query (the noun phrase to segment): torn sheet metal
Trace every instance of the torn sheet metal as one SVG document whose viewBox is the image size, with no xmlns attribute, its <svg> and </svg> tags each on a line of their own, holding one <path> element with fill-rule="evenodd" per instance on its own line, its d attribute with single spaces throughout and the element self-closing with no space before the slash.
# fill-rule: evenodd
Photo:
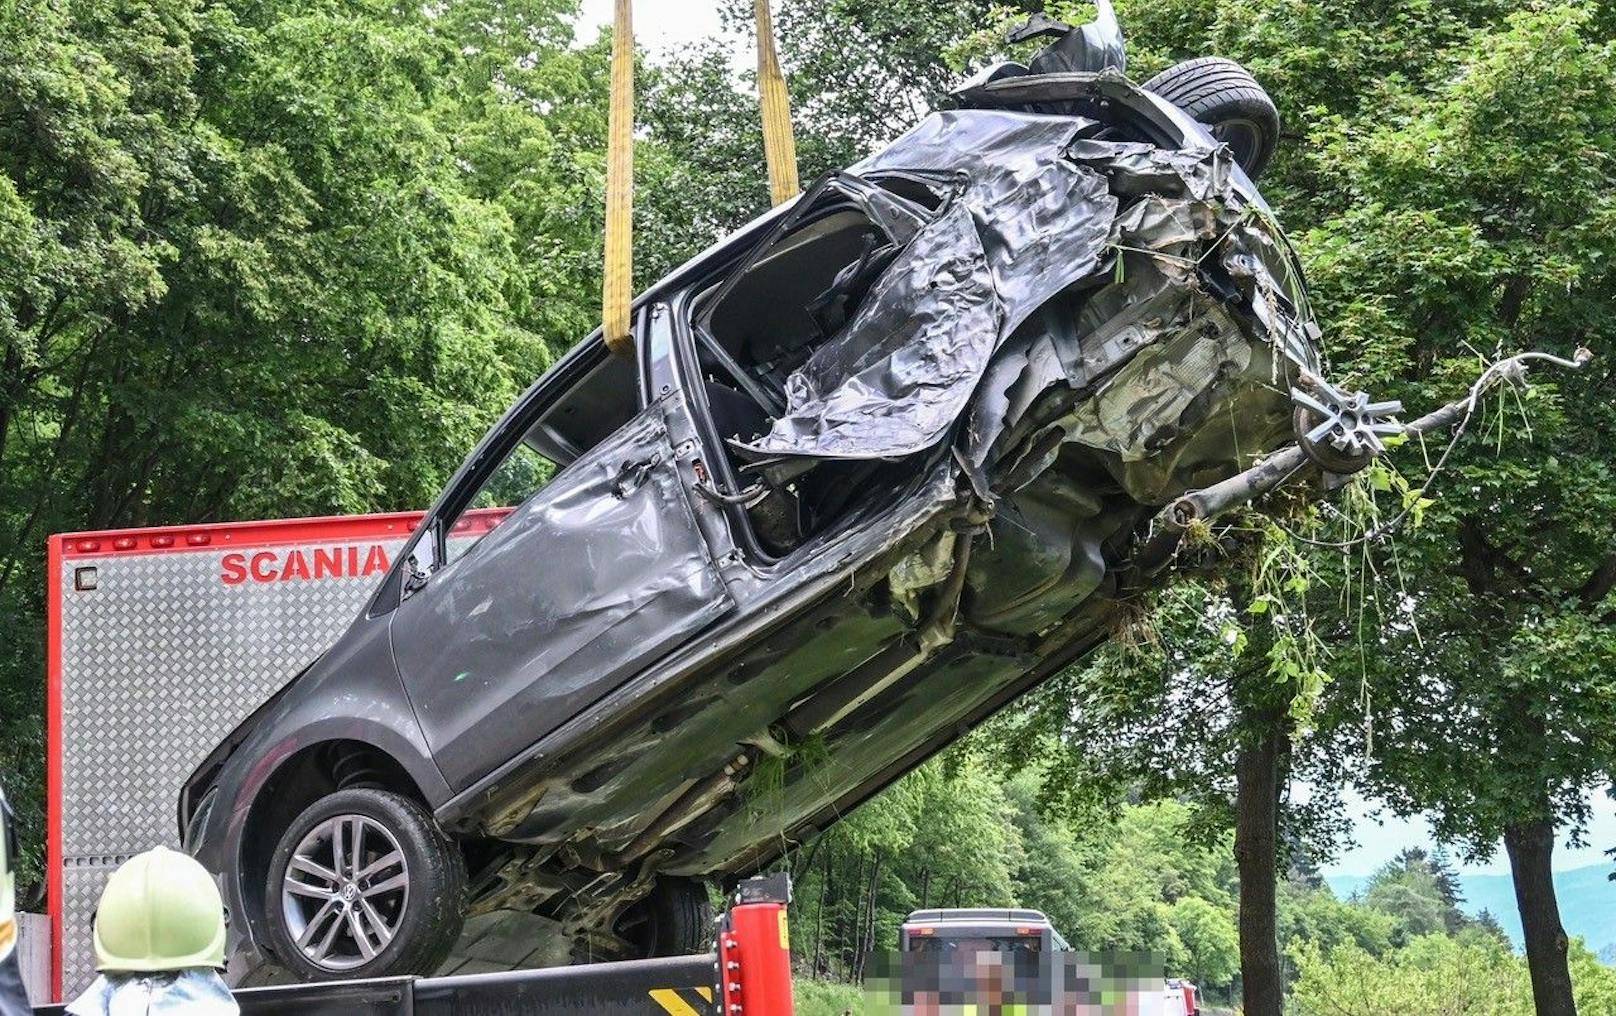
<svg viewBox="0 0 1616 1016">
<path fill-rule="evenodd" d="M 933 114 L 908 134 L 850 171 L 866 181 L 917 172 L 959 180 L 958 188 L 898 253 L 849 320 L 787 380 L 787 408 L 764 437 L 742 448 L 748 455 L 805 459 L 899 458 L 934 446 L 963 419 L 966 456 L 979 471 L 1051 388 L 1101 399 L 1086 411 L 1063 414 L 1067 437 L 1139 461 L 1197 422 L 1215 384 L 1258 365 L 1278 374 L 1272 356 L 1251 356 L 1247 345 L 1275 343 L 1290 363 L 1316 370 L 1315 331 L 1305 315 L 1292 256 L 1255 196 L 1246 194 L 1226 148 L 1193 142 L 1180 149 L 1093 137 L 1100 125 L 1083 117 L 973 109 Z M 1131 371 L 1123 366 L 1147 349 L 1152 351 Z"/>
<path fill-rule="evenodd" d="M 1157 453 L 1181 433 L 1181 424 L 1197 399 L 1225 378 L 1245 370 L 1251 363 L 1251 350 L 1234 321 L 1218 307 L 1199 300 L 1183 300 L 1172 308 L 1172 315 L 1147 322 L 1130 321 L 1127 327 L 1128 338 L 1147 345 L 1073 412 L 1069 419 L 1073 439 L 1117 453 L 1125 461 L 1138 461 Z"/>
<path fill-rule="evenodd" d="M 994 293 L 983 244 L 964 204 L 955 204 L 921 231 L 876 283 L 839 337 L 821 348 L 786 382 L 787 411 L 754 447 L 760 453 L 831 458 L 901 456 L 930 447 L 952 422 L 993 350 L 993 339 L 1002 329 L 1004 309 Z"/>
<path fill-rule="evenodd" d="M 964 187 L 914 237 L 883 275 L 847 326 L 817 350 L 787 383 L 788 408 L 767 435 L 746 447 L 756 454 L 838 458 L 902 457 L 934 445 L 959 417 L 1003 337 L 1056 292 L 1100 270 L 1115 203 L 1103 175 L 1065 159 L 1061 152 L 1080 123 L 1074 119 L 999 112 L 959 111 L 933 115 L 885 151 L 855 167 L 852 173 L 878 181 L 883 171 L 941 171 L 959 174 Z"/>
</svg>

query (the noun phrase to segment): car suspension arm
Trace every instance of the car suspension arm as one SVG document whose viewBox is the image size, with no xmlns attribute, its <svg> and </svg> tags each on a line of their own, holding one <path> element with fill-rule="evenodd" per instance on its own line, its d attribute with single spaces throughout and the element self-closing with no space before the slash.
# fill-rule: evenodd
<svg viewBox="0 0 1616 1016">
<path fill-rule="evenodd" d="M 1148 536 L 1132 556 L 1132 564 L 1149 574 L 1166 563 L 1191 525 L 1202 524 L 1252 501 L 1303 473 L 1315 461 L 1300 441 L 1281 448 L 1256 465 L 1208 487 L 1184 494 L 1165 508 L 1152 520 Z M 1540 352 L 1527 352 L 1501 360 L 1486 368 L 1464 397 L 1399 427 L 1401 435 L 1409 437 L 1442 431 L 1465 423 L 1474 412 L 1482 395 L 1499 382 L 1521 383 L 1530 362 L 1541 361 L 1570 369 L 1579 369 L 1592 359 L 1591 351 L 1580 347 L 1571 359 Z M 1382 452 L 1378 451 L 1362 459 L 1353 471 L 1364 468 Z"/>
</svg>

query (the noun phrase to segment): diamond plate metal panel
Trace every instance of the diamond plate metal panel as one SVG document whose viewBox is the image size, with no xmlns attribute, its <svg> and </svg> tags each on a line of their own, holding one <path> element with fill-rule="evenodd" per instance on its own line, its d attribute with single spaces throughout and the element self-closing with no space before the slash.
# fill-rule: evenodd
<svg viewBox="0 0 1616 1016">
<path fill-rule="evenodd" d="M 126 857 L 110 857 L 103 859 L 78 859 L 67 866 L 63 879 L 63 904 L 64 928 L 62 964 L 65 999 L 74 998 L 94 978 L 94 960 L 92 944 L 92 919 L 102 891 L 109 876 Z"/>
<path fill-rule="evenodd" d="M 61 613 L 63 932 L 63 989 L 69 999 L 93 978 L 89 923 L 106 877 L 126 858 L 159 844 L 177 847 L 176 811 L 179 786 L 210 750 L 260 703 L 316 657 L 347 628 L 383 575 L 374 565 L 366 576 L 364 565 L 372 547 L 381 546 L 390 561 L 404 541 L 392 540 L 80 556 L 65 561 L 58 577 Z M 93 589 L 76 588 L 83 568 L 94 568 Z"/>
</svg>

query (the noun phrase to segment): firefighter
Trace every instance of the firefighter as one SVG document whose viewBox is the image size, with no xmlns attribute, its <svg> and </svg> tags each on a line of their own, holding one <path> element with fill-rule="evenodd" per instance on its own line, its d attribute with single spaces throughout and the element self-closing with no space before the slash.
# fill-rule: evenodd
<svg viewBox="0 0 1616 1016">
<path fill-rule="evenodd" d="M 17 956 L 18 925 L 15 918 L 13 861 L 17 854 L 16 837 L 11 814 L 5 800 L 4 791 L 0 787 L 0 1016 L 18 1016 L 29 1012 L 29 1004 L 22 985 Z"/>
<path fill-rule="evenodd" d="M 219 973 L 225 964 L 226 920 L 220 893 L 210 874 L 190 856 L 159 847 L 131 859 L 114 871 L 103 892 L 95 915 L 93 939 L 99 977 L 66 1011 L 73 1016 L 227 1016 L 237 1016 L 240 1010 Z"/>
</svg>

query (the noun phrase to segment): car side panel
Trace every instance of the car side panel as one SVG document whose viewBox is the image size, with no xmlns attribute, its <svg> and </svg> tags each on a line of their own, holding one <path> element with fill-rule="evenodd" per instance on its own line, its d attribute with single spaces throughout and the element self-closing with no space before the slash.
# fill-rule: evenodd
<svg viewBox="0 0 1616 1016">
<path fill-rule="evenodd" d="M 734 606 L 696 521 L 683 471 L 670 441 L 662 403 L 647 408 L 620 432 L 572 464 L 461 559 L 448 564 L 394 613 L 392 634 L 397 663 L 436 759 L 449 783 L 461 789 L 506 762 Z"/>
</svg>

